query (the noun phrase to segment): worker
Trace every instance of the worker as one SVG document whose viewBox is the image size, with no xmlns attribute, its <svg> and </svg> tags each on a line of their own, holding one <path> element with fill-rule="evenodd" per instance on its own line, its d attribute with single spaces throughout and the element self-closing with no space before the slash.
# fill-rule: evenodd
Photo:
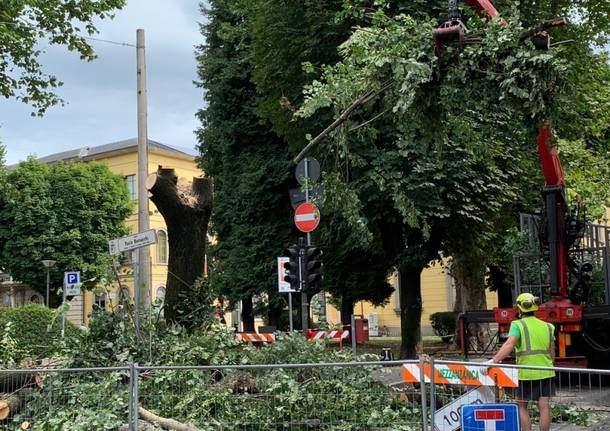
<svg viewBox="0 0 610 431">
<path fill-rule="evenodd" d="M 516 306 L 521 318 L 512 322 L 509 331 L 508 338 L 498 351 L 488 363 L 499 363 L 515 350 L 517 365 L 552 367 L 555 355 L 554 326 L 535 317 L 534 313 L 538 308 L 540 300 L 530 293 L 524 293 L 519 295 L 516 301 Z M 551 422 L 550 397 L 555 394 L 554 370 L 532 369 L 519 369 L 518 375 L 519 383 L 516 396 L 519 407 L 519 414 L 522 431 L 532 431 L 531 419 L 527 407 L 530 400 L 538 402 L 540 415 L 539 426 L 539 431 L 549 431 Z"/>
</svg>

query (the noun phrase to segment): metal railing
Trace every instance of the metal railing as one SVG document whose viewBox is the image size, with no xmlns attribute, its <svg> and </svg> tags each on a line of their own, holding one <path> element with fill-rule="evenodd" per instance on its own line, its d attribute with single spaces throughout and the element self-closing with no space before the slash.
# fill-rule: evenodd
<svg viewBox="0 0 610 431">
<path fill-rule="evenodd" d="M 172 429 L 168 423 L 190 430 L 366 430 L 443 431 L 451 429 L 459 419 L 461 405 L 491 401 L 513 403 L 520 397 L 517 389 L 483 385 L 477 389 L 471 384 L 450 384 L 432 369 L 442 367 L 478 367 L 483 375 L 489 366 L 476 362 L 453 361 L 420 356 L 419 360 L 292 364 L 183 366 L 141 366 L 137 364 L 108 368 L 0 370 L 0 430 L 143 430 Z M 554 367 L 552 413 L 554 422 L 581 424 L 597 424 L 603 429 L 610 429 L 610 370 L 604 370 Z M 403 366 L 418 367 L 419 382 L 403 382 Z M 530 403 L 529 410 L 534 423 L 538 421 L 537 403 Z M 504 369 L 525 369 L 550 370 L 546 368 L 502 365 Z M 2 411 L 2 400 L 8 401 L 10 411 Z"/>
</svg>

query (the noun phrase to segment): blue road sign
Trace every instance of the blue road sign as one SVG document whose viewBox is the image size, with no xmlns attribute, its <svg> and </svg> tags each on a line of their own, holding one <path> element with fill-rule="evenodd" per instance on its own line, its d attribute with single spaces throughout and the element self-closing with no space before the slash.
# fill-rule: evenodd
<svg viewBox="0 0 610 431">
<path fill-rule="evenodd" d="M 516 404 L 477 404 L 473 405 L 466 405 L 462 406 L 462 412 L 461 416 L 462 424 L 462 431 L 520 431 L 518 409 Z"/>
</svg>

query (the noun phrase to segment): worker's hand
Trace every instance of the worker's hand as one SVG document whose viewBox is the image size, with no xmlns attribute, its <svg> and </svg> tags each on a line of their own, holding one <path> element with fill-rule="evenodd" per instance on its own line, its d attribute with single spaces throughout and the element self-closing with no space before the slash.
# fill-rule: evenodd
<svg viewBox="0 0 610 431">
<path fill-rule="evenodd" d="M 496 363 L 494 360 L 495 359 L 490 359 L 484 363 L 489 366 L 490 366 Z"/>
</svg>

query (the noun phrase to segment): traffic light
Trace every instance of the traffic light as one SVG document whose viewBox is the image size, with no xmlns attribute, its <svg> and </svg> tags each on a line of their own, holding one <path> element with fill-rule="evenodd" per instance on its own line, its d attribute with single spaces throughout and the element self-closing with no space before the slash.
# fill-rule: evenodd
<svg viewBox="0 0 610 431">
<path fill-rule="evenodd" d="M 314 246 L 306 246 L 304 256 L 304 288 L 307 290 L 313 290 L 321 287 L 322 279 L 322 266 L 321 259 L 322 251 L 318 248 Z"/>
<path fill-rule="evenodd" d="M 289 261 L 284 264 L 284 268 L 286 272 L 284 276 L 284 280 L 290 284 L 292 290 L 300 290 L 300 267 L 299 263 L 300 257 L 300 248 L 296 245 L 291 245 L 286 249 L 285 254 L 289 257 Z"/>
</svg>

